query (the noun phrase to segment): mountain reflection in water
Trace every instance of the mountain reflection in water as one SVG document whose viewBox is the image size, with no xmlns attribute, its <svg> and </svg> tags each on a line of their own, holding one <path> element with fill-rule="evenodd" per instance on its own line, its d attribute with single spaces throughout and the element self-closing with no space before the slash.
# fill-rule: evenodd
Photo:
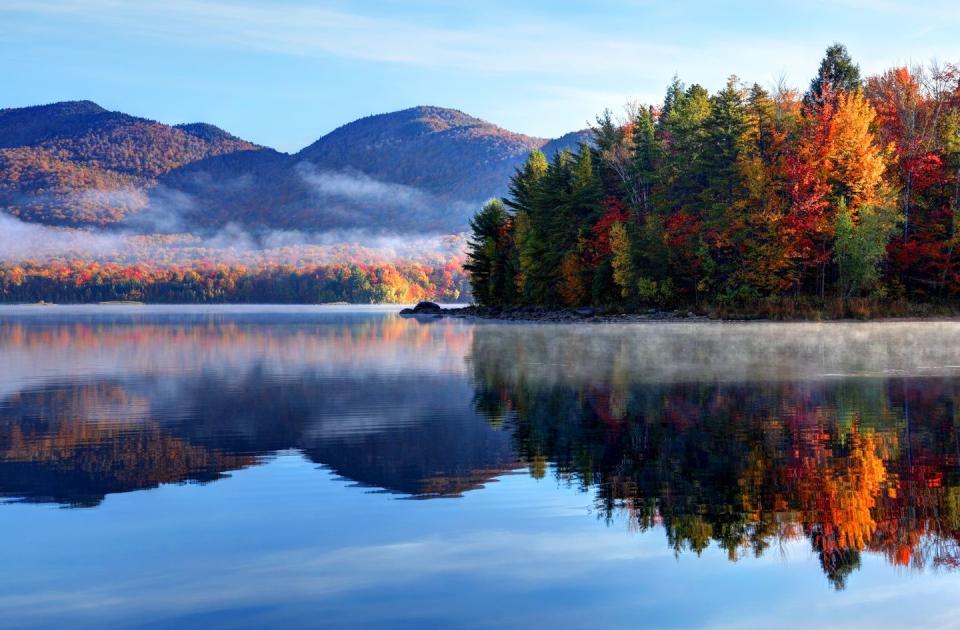
<svg viewBox="0 0 960 630">
<path fill-rule="evenodd" d="M 109 494 L 186 481 L 209 482 L 290 448 L 359 486 L 416 498 L 454 497 L 480 489 L 502 475 L 525 470 L 536 479 L 551 474 L 586 491 L 609 523 L 624 514 L 634 529 L 662 528 L 673 551 L 699 553 L 713 543 L 733 558 L 762 554 L 792 540 L 807 540 L 831 583 L 841 589 L 865 551 L 883 555 L 890 564 L 917 569 L 955 569 L 960 561 L 960 323 L 814 324 L 666 324 L 611 326 L 506 325 L 452 321 L 411 322 L 382 312 L 292 311 L 282 315 L 241 310 L 174 312 L 161 309 L 53 314 L 25 309 L 0 318 L 0 493 L 11 500 L 95 507 Z"/>
</svg>

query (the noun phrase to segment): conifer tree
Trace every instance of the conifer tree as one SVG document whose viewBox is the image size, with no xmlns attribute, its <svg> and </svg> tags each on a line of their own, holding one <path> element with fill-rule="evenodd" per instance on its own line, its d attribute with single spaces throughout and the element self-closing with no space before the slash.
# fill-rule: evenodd
<svg viewBox="0 0 960 630">
<path fill-rule="evenodd" d="M 861 87 L 861 79 L 859 66 L 853 62 L 845 46 L 839 42 L 828 47 L 818 70 L 817 76 L 813 79 L 804 100 L 808 104 L 816 106 L 822 103 L 826 99 L 832 98 L 842 92 L 855 92 Z"/>
<path fill-rule="evenodd" d="M 513 285 L 507 273 L 509 248 L 507 242 L 510 219 L 503 203 L 498 198 L 487 202 L 470 221 L 472 236 L 468 244 L 467 262 L 463 267 L 470 275 L 474 296 L 480 305 L 501 305 L 509 302 L 509 297 Z"/>
</svg>

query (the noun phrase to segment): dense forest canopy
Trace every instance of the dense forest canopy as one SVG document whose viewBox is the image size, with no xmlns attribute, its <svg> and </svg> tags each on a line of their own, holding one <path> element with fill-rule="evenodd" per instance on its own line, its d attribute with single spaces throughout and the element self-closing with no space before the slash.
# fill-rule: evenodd
<svg viewBox="0 0 960 630">
<path fill-rule="evenodd" d="M 960 68 L 953 65 L 893 69 L 864 79 L 843 45 L 829 47 L 817 73 L 804 93 L 781 85 L 771 90 L 730 77 L 725 87 L 712 95 L 700 85 L 672 81 L 661 106 L 631 106 L 621 119 L 607 111 L 597 118 L 593 143 L 548 159 L 536 151 L 513 176 L 507 198 L 488 202 L 472 220 L 473 235 L 467 265 L 477 301 L 487 306 L 535 305 L 559 308 L 592 304 L 621 310 L 708 305 L 735 308 L 777 301 L 804 300 L 815 303 L 853 298 L 926 302 L 950 301 L 960 293 L 960 254 L 957 250 L 956 216 L 960 208 Z"/>
</svg>

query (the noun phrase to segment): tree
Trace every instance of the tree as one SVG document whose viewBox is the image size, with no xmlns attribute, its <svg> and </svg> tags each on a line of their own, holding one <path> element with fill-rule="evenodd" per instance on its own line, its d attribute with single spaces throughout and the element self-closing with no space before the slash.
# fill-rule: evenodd
<svg viewBox="0 0 960 630">
<path fill-rule="evenodd" d="M 887 244 L 896 232 L 899 215 L 894 207 L 862 206 L 855 217 L 845 201 L 841 201 L 835 220 L 835 242 L 834 249 L 838 272 L 838 289 L 841 297 L 853 296 L 874 284 L 880 278 L 879 265 L 886 251 Z"/>
<path fill-rule="evenodd" d="M 513 262 L 516 294 L 521 302 L 536 302 L 543 298 L 537 291 L 543 284 L 544 273 L 543 262 L 546 252 L 545 225 L 538 201 L 541 194 L 540 189 L 549 167 L 545 156 L 540 150 L 534 150 L 529 155 L 524 165 L 513 174 L 508 187 L 509 194 L 502 202 L 514 211 L 514 242 L 517 259 Z"/>
<path fill-rule="evenodd" d="M 828 176 L 832 184 L 834 197 L 849 199 L 851 207 L 855 209 L 865 204 L 874 204 L 886 201 L 891 189 L 883 179 L 888 163 L 888 152 L 886 147 L 881 147 L 873 130 L 873 124 L 876 114 L 871 105 L 859 91 L 840 93 L 835 114 L 829 122 L 831 126 L 829 151 L 826 164 L 830 169 Z"/>
<path fill-rule="evenodd" d="M 631 300 L 636 292 L 636 275 L 633 261 L 631 244 L 626 226 L 620 222 L 615 222 L 610 229 L 610 237 L 611 259 L 614 280 L 620 291 L 620 296 L 627 300 Z"/>
<path fill-rule="evenodd" d="M 633 137 L 633 152 L 631 170 L 633 179 L 634 203 L 641 216 L 647 216 L 654 211 L 654 188 L 658 182 L 658 168 L 662 153 L 662 148 L 656 132 L 657 128 L 657 117 L 652 107 L 646 107 L 639 110 L 634 122 Z"/>
<path fill-rule="evenodd" d="M 719 279 L 722 285 L 737 270 L 738 256 L 732 237 L 742 221 L 744 205 L 742 201 L 744 197 L 742 170 L 740 160 L 749 123 L 742 92 L 738 86 L 736 77 L 730 77 L 725 88 L 711 98 L 710 112 L 704 123 L 704 151 L 699 168 L 702 172 L 704 187 L 700 194 L 706 231 L 705 241 L 711 249 L 712 259 L 718 263 Z"/>
<path fill-rule="evenodd" d="M 861 86 L 861 80 L 859 66 L 853 62 L 845 46 L 840 43 L 836 43 L 827 48 L 816 77 L 811 82 L 810 87 L 804 99 L 808 105 L 818 106 L 844 92 L 852 92 L 858 90 Z"/>
<path fill-rule="evenodd" d="M 502 201 L 494 199 L 487 202 L 470 221 L 472 237 L 468 244 L 467 262 L 463 268 L 469 273 L 474 296 L 480 305 L 494 305 L 506 303 L 512 284 L 506 274 L 507 264 L 507 240 L 510 218 Z"/>
<path fill-rule="evenodd" d="M 664 107 L 665 114 L 660 118 L 660 130 L 666 150 L 664 159 L 662 180 L 664 185 L 665 205 L 670 211 L 682 210 L 689 212 L 699 212 L 700 206 L 699 196 L 704 187 L 704 175 L 700 164 L 705 151 L 704 122 L 710 114 L 711 103 L 707 91 L 701 86 L 694 84 L 677 96 L 669 92 Z"/>
</svg>

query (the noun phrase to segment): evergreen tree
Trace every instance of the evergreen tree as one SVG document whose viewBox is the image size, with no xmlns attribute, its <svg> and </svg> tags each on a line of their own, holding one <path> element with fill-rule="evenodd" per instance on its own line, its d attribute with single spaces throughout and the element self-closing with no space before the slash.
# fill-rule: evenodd
<svg viewBox="0 0 960 630">
<path fill-rule="evenodd" d="M 502 202 L 514 211 L 514 243 L 515 259 L 511 261 L 514 279 L 514 287 L 519 303 L 538 303 L 543 296 L 536 292 L 544 277 L 543 262 L 546 250 L 545 229 L 539 206 L 540 188 L 549 166 L 545 156 L 540 150 L 534 150 L 529 155 L 524 165 L 515 172 L 510 181 L 508 189 L 509 194 Z"/>
<path fill-rule="evenodd" d="M 706 186 L 701 195 L 704 206 L 713 219 L 722 215 L 740 195 L 742 186 L 738 162 L 745 135 L 748 129 L 748 118 L 742 92 L 736 84 L 736 77 L 730 77 L 725 88 L 710 99 L 711 104 L 709 115 L 704 122 L 704 147 L 699 167 L 702 171 Z"/>
<path fill-rule="evenodd" d="M 548 169 L 548 162 L 543 152 L 537 149 L 531 152 L 522 167 L 517 170 L 511 178 L 508 187 L 508 196 L 502 201 L 506 206 L 517 212 L 522 210 L 531 211 L 536 197 L 538 188 Z"/>
<path fill-rule="evenodd" d="M 579 228 L 571 201 L 571 186 L 574 175 L 574 158 L 570 151 L 564 150 L 556 154 L 550 164 L 544 177 L 535 202 L 535 212 L 531 215 L 533 230 L 542 236 L 543 249 L 540 261 L 540 274 L 535 278 L 529 278 L 528 282 L 533 281 L 532 294 L 537 297 L 539 303 L 545 305 L 559 305 L 561 301 L 558 289 L 560 281 L 562 261 L 567 252 L 576 244 Z"/>
<path fill-rule="evenodd" d="M 634 122 L 633 139 L 632 173 L 636 189 L 637 209 L 641 216 L 646 216 L 654 211 L 654 188 L 658 181 L 658 167 L 662 152 L 659 140 L 657 136 L 656 119 L 652 108 L 647 107 L 640 110 Z"/>
<path fill-rule="evenodd" d="M 660 130 L 667 149 L 664 165 L 665 204 L 671 212 L 680 209 L 690 212 L 700 212 L 699 194 L 704 188 L 703 170 L 699 167 L 705 148 L 704 122 L 709 115 L 711 105 L 708 93 L 703 87 L 695 84 L 679 95 L 668 93 L 669 109 L 665 103 L 666 114 L 661 119 Z"/>
<path fill-rule="evenodd" d="M 482 305 L 501 305 L 509 302 L 508 296 L 512 293 L 512 283 L 507 273 L 509 248 L 506 241 L 508 237 L 507 230 L 510 218 L 502 201 L 495 199 L 487 202 L 470 221 L 472 236 L 468 244 L 467 262 L 463 267 L 470 275 L 473 294 L 478 303 Z"/>
<path fill-rule="evenodd" d="M 852 92 L 858 90 L 861 86 L 861 79 L 859 66 L 853 62 L 844 44 L 836 43 L 827 48 L 816 77 L 812 81 L 804 100 L 807 104 L 819 105 L 827 98 L 840 92 Z"/>
</svg>

